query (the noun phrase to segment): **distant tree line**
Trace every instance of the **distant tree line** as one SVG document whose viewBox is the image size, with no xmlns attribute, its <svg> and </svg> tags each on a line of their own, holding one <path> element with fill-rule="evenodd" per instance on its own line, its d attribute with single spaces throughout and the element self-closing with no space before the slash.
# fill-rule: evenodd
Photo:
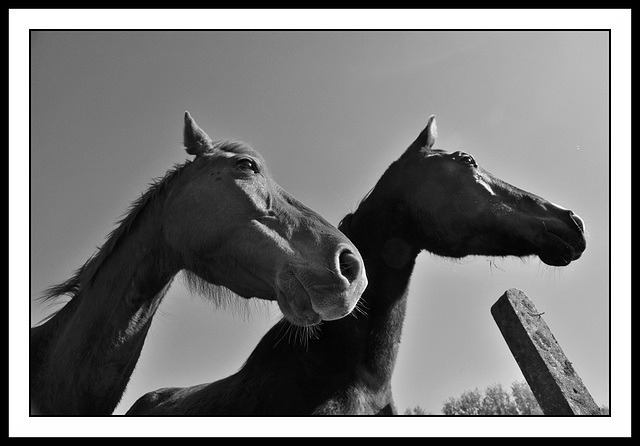
<svg viewBox="0 0 640 446">
<path fill-rule="evenodd" d="M 510 391 L 505 390 L 501 384 L 490 385 L 482 392 L 476 388 L 472 391 L 465 391 L 458 397 L 451 397 L 444 401 L 440 414 L 447 415 L 544 415 L 526 381 L 516 381 L 511 384 Z M 406 409 L 404 415 L 435 415 L 426 411 L 419 406 Z M 601 406 L 601 415 L 609 415 L 609 409 L 605 406 Z"/>
</svg>

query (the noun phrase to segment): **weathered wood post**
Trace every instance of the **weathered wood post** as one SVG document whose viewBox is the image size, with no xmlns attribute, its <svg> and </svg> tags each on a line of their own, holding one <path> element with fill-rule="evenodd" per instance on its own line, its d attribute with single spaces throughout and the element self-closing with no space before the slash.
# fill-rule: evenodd
<svg viewBox="0 0 640 446">
<path fill-rule="evenodd" d="M 545 415 L 600 415 L 600 410 L 562 350 L 551 331 L 530 299 L 520 290 L 513 288 L 506 291 L 491 308 L 491 313 L 532 391 Z"/>
</svg>

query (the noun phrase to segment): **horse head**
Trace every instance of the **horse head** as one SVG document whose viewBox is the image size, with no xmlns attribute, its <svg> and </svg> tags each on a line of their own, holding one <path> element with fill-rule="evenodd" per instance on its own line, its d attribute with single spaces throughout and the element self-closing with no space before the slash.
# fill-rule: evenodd
<svg viewBox="0 0 640 446">
<path fill-rule="evenodd" d="M 184 268 L 209 283 L 226 287 L 240 296 L 277 301 L 286 318 L 294 324 L 304 326 L 343 317 L 351 312 L 367 284 L 364 264 L 356 247 L 339 231 L 319 215 L 292 197 L 273 180 L 261 155 L 248 145 L 240 142 L 215 142 L 199 127 L 187 112 L 185 116 L 184 141 L 187 152 L 195 156 L 169 194 L 164 213 L 164 233 L 169 244 L 184 264 Z"/>
<path fill-rule="evenodd" d="M 501 180 L 482 168 L 470 154 L 462 151 L 450 152 L 433 148 L 436 138 L 436 126 L 435 117 L 431 115 L 425 128 L 398 160 L 391 165 L 380 181 L 385 187 L 378 187 L 372 192 L 381 191 L 393 195 L 388 200 L 401 204 L 400 212 L 407 212 L 406 221 L 413 226 L 415 237 L 420 240 L 422 248 L 440 256 L 459 257 L 470 255 L 503 256 L 520 256 L 536 255 L 545 263 L 552 266 L 565 266 L 580 257 L 586 247 L 584 221 L 573 212 L 533 194 L 517 188 Z"/>
</svg>

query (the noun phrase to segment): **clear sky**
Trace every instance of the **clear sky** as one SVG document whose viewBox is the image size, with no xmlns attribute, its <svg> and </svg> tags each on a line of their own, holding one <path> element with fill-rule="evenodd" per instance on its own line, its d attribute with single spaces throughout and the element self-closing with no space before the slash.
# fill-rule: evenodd
<svg viewBox="0 0 640 446">
<path fill-rule="evenodd" d="M 596 402 L 610 407 L 610 260 L 609 33 L 605 31 L 113 31 L 66 31 L 33 31 L 30 46 L 30 309 L 32 326 L 58 307 L 45 307 L 34 301 L 47 287 L 65 280 L 100 246 L 130 203 L 146 190 L 151 180 L 189 157 L 181 146 L 183 112 L 187 109 L 212 139 L 231 138 L 249 142 L 263 155 L 277 183 L 335 225 L 351 210 L 425 126 L 428 116 L 435 113 L 439 129 L 435 148 L 468 151 L 486 169 L 501 179 L 576 212 L 587 224 L 587 249 L 581 259 L 565 268 L 550 268 L 537 260 L 470 258 L 455 261 L 421 253 L 412 278 L 402 342 L 392 384 L 398 411 L 417 406 L 438 414 L 445 399 L 498 383 L 505 387 L 524 379 L 490 314 L 490 306 L 511 286 L 523 290 L 534 302 Z M 156 315 L 138 365 L 116 414 L 122 414 L 141 394 L 162 387 L 191 385 L 217 380 L 235 372 L 280 313 L 274 303 L 217 309 L 188 292 L 178 279 L 174 283 Z"/>
</svg>

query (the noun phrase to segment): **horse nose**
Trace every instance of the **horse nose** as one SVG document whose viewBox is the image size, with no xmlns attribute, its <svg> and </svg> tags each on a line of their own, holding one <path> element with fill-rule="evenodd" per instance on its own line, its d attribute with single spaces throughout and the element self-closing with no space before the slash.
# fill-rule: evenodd
<svg viewBox="0 0 640 446">
<path fill-rule="evenodd" d="M 368 284 L 364 262 L 358 250 L 351 243 L 341 242 L 336 246 L 327 260 L 331 259 L 329 264 L 325 263 L 319 272 L 318 281 L 323 284 L 311 284 L 308 290 L 314 311 L 327 321 L 339 319 L 349 314 L 355 307 Z M 327 277 L 327 269 L 331 273 Z"/>
<path fill-rule="evenodd" d="M 350 284 L 359 279 L 362 275 L 363 267 L 360 258 L 352 251 L 348 248 L 343 248 L 338 255 L 338 271 Z"/>
<path fill-rule="evenodd" d="M 583 234 L 585 230 L 585 225 L 583 220 L 576 214 L 571 211 L 570 216 L 573 221 L 580 230 Z"/>
</svg>

